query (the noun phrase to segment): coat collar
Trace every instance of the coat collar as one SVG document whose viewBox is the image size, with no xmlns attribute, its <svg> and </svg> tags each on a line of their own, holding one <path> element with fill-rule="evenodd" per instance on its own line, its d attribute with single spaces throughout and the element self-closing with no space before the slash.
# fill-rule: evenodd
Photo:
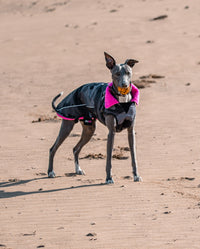
<svg viewBox="0 0 200 249">
<path fill-rule="evenodd" d="M 112 89 L 113 83 L 111 83 L 113 82 L 109 83 L 106 89 L 105 96 L 105 108 L 109 108 L 114 105 L 117 104 L 119 104 L 119 101 L 114 97 Z M 139 89 L 135 86 L 132 84 L 131 85 L 131 93 L 132 97 L 131 102 L 135 102 L 138 106 L 139 102 Z"/>
</svg>

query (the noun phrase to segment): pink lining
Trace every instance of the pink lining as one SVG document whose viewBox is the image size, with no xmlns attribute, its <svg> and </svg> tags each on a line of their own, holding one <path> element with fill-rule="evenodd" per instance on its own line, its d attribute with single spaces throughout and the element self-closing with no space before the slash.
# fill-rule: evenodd
<svg viewBox="0 0 200 249">
<path fill-rule="evenodd" d="M 76 119 L 74 118 L 68 118 L 61 115 L 57 113 L 56 112 L 57 116 L 58 116 L 63 119 L 67 120 L 71 120 L 72 121 Z M 84 120 L 84 117 L 80 117 L 77 119 L 81 120 Z M 92 120 L 94 119 L 93 117 Z"/>
<path fill-rule="evenodd" d="M 110 87 L 112 87 L 113 83 L 111 83 L 113 82 L 109 83 L 106 89 L 105 98 L 105 108 L 108 108 L 114 105 L 119 103 L 119 101 L 111 94 Z M 137 87 L 132 84 L 131 85 L 131 90 L 132 98 L 131 102 L 135 102 L 138 106 L 139 102 L 139 91 Z"/>
<path fill-rule="evenodd" d="M 56 112 L 57 116 L 58 116 L 63 119 L 68 120 L 75 120 L 75 118 L 68 118 L 61 115 L 57 113 Z"/>
</svg>

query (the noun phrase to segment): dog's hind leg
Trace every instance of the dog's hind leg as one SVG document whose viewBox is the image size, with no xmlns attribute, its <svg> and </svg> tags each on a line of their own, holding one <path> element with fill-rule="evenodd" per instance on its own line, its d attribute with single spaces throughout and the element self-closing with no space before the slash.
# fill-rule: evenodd
<svg viewBox="0 0 200 249">
<path fill-rule="evenodd" d="M 75 123 L 73 120 L 64 120 L 63 118 L 59 134 L 54 144 L 50 149 L 49 154 L 49 164 L 48 173 L 48 177 L 51 178 L 55 177 L 55 174 L 53 170 L 53 160 L 56 152 L 59 147 L 67 137 L 70 133 L 73 128 L 73 127 Z"/>
<path fill-rule="evenodd" d="M 91 125 L 85 125 L 83 121 L 81 121 L 82 127 L 83 127 L 82 134 L 80 140 L 77 144 L 73 149 L 74 158 L 75 164 L 75 170 L 76 174 L 83 175 L 85 174 L 83 170 L 80 168 L 79 163 L 79 154 L 84 145 L 87 144 L 93 135 L 96 127 L 96 121 L 94 120 L 93 119 Z"/>
</svg>

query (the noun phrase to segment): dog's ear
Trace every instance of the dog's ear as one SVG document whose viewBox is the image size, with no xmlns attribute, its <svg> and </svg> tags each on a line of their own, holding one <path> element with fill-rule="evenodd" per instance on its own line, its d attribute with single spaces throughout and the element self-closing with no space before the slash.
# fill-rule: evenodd
<svg viewBox="0 0 200 249">
<path fill-rule="evenodd" d="M 134 63 L 138 63 L 139 61 L 132 59 L 127 59 L 125 62 L 125 64 L 129 65 L 131 68 L 136 64 Z"/>
<path fill-rule="evenodd" d="M 106 62 L 106 66 L 110 69 L 112 69 L 116 64 L 116 63 L 113 57 L 108 54 L 105 52 L 104 53 Z"/>
</svg>

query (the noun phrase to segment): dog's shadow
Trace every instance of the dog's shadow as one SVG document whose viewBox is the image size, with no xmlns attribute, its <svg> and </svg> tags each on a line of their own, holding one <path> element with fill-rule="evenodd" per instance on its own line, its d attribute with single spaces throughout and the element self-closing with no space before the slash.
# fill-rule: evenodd
<svg viewBox="0 0 200 249">
<path fill-rule="evenodd" d="M 93 187 L 103 186 L 107 184 L 105 183 L 94 183 L 92 184 L 83 184 L 81 185 L 55 189 L 47 190 L 40 189 L 36 191 L 25 192 L 23 191 L 13 191 L 9 192 L 9 191 L 0 190 L 0 200 L 1 198 L 3 199 L 16 197 L 28 195 L 37 194 L 50 193 L 62 191 L 71 190 L 80 188 Z M 36 178 L 25 180 L 21 180 L 14 182 L 6 181 L 8 182 L 0 182 L 0 188 L 3 188 L 16 186 L 28 183 L 34 181 L 42 180 L 47 179 L 48 181 L 48 177 L 42 177 L 40 178 Z"/>
</svg>

